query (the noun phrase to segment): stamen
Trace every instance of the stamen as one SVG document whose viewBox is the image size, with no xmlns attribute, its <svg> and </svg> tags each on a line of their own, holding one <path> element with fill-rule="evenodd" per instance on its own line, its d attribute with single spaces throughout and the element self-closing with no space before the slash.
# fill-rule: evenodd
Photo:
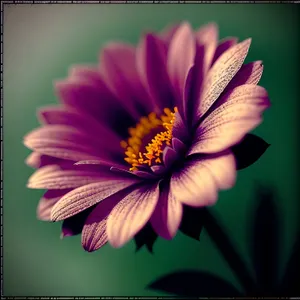
<svg viewBox="0 0 300 300">
<path fill-rule="evenodd" d="M 176 106 L 172 112 L 169 108 L 164 108 L 164 114 L 159 117 L 153 112 L 146 117 L 142 117 L 137 125 L 133 128 L 129 128 L 129 137 L 127 141 L 121 141 L 121 147 L 125 149 L 125 153 L 126 157 L 123 159 L 131 165 L 130 171 L 137 170 L 137 166 L 144 165 L 152 166 L 154 164 L 158 164 L 162 163 L 162 154 L 165 147 L 171 145 L 172 134 L 172 130 L 175 118 L 175 114 L 177 110 Z M 154 130 L 159 128 L 163 129 L 158 133 L 145 145 L 145 141 L 149 140 Z"/>
</svg>

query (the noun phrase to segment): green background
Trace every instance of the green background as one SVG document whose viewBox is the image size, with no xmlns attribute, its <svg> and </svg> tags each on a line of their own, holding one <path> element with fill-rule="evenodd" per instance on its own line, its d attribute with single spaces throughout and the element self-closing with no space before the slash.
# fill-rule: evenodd
<svg viewBox="0 0 300 300">
<path fill-rule="evenodd" d="M 25 184 L 33 170 L 24 165 L 24 159 L 31 152 L 22 145 L 23 136 L 38 125 L 35 115 L 36 108 L 43 105 L 56 103 L 52 85 L 54 79 L 65 77 L 70 65 L 81 63 L 97 63 L 100 48 L 109 40 L 137 42 L 141 33 L 147 29 L 162 30 L 166 25 L 187 19 L 195 29 L 210 21 L 218 22 L 221 37 L 236 36 L 241 40 L 251 36 L 253 40 L 247 61 L 263 60 L 265 68 L 264 74 L 260 84 L 267 88 L 273 105 L 265 114 L 264 122 L 255 132 L 272 145 L 261 159 L 253 166 L 240 172 L 236 186 L 230 191 L 222 192 L 215 208 L 221 216 L 223 222 L 248 263 L 248 230 L 253 209 L 255 180 L 276 186 L 278 193 L 278 204 L 282 213 L 283 230 L 281 271 L 286 260 L 296 233 L 297 203 L 297 175 L 296 160 L 298 152 L 297 117 L 299 99 L 299 9 L 297 5 L 221 4 L 149 5 L 145 4 L 129 5 L 55 5 L 30 5 L 6 5 L 4 11 L 4 295 L 9 296 L 113 296 L 161 295 L 143 288 L 158 276 L 180 269 L 194 268 L 211 272 L 227 279 L 240 288 L 238 283 L 207 235 L 203 231 L 201 244 L 179 233 L 173 241 L 158 240 L 154 247 L 155 254 L 151 255 L 144 248 L 135 255 L 134 241 L 119 249 L 113 249 L 108 245 L 92 254 L 82 250 L 79 236 L 59 240 L 61 223 L 49 223 L 36 220 L 36 206 L 44 191 L 26 189 Z"/>
</svg>

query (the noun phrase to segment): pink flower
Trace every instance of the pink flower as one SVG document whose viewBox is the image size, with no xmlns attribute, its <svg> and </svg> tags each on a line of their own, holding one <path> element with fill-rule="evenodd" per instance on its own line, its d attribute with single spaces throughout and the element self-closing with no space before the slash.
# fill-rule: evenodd
<svg viewBox="0 0 300 300">
<path fill-rule="evenodd" d="M 99 66 L 92 67 L 80 66 L 71 69 L 67 79 L 56 83 L 55 89 L 62 105 L 39 110 L 39 116 L 42 126 L 28 134 L 24 140 L 25 145 L 34 151 L 26 160 L 29 165 L 38 169 L 29 179 L 28 188 L 48 189 L 38 206 L 38 217 L 43 220 L 54 221 L 64 220 L 62 230 L 63 236 L 81 233 L 83 247 L 88 251 L 94 251 L 108 242 L 114 247 L 121 247 L 150 222 L 157 234 L 166 239 L 174 237 L 180 225 L 184 205 L 196 207 L 210 206 L 216 203 L 219 190 L 229 189 L 235 184 L 236 166 L 231 147 L 241 142 L 245 135 L 261 123 L 263 111 L 270 105 L 266 90 L 258 85 L 263 69 L 261 60 L 243 65 L 251 43 L 250 39 L 238 43 L 234 37 L 218 42 L 218 31 L 216 25 L 209 24 L 194 32 L 188 23 L 183 23 L 160 34 L 150 33 L 143 36 L 137 48 L 127 44 L 111 43 L 102 49 Z"/>
</svg>

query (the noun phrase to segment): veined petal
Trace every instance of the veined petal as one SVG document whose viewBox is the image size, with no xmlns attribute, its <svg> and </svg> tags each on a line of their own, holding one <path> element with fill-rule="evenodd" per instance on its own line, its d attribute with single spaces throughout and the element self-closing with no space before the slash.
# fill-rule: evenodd
<svg viewBox="0 0 300 300">
<path fill-rule="evenodd" d="M 158 235 L 166 239 L 172 239 L 176 234 L 181 222 L 183 211 L 183 207 L 181 203 L 174 196 L 172 192 L 169 187 L 169 182 L 161 188 L 160 196 L 153 214 L 151 218 L 151 224 L 154 229 Z"/>
<path fill-rule="evenodd" d="M 39 109 L 38 114 L 39 119 L 42 124 L 63 125 L 69 126 L 75 128 L 79 130 L 84 131 L 85 134 L 90 135 L 94 138 L 95 136 L 100 137 L 102 141 L 111 141 L 108 143 L 103 143 L 103 148 L 109 146 L 111 152 L 114 147 L 119 150 L 120 137 L 111 130 L 105 127 L 98 122 L 90 116 L 85 114 L 86 113 L 76 111 L 66 107 L 56 106 L 49 106 Z"/>
<path fill-rule="evenodd" d="M 212 66 L 220 56 L 226 51 L 233 46 L 237 44 L 237 38 L 231 37 L 230 38 L 226 38 L 220 41 L 219 44 L 216 49 L 212 63 Z"/>
<path fill-rule="evenodd" d="M 200 207 L 213 205 L 217 200 L 217 193 L 218 189 L 227 189 L 233 186 L 235 182 L 235 174 L 236 174 L 234 157 L 231 152 L 227 152 L 218 156 L 212 156 L 200 159 L 196 157 L 191 161 L 181 170 L 174 173 L 171 178 L 170 188 L 175 198 L 179 201 L 190 206 Z"/>
<path fill-rule="evenodd" d="M 43 221 L 50 221 L 51 219 L 51 211 L 53 207 L 61 198 L 63 196 L 71 190 L 67 189 L 67 190 L 48 190 L 40 200 L 37 207 L 37 218 Z"/>
<path fill-rule="evenodd" d="M 198 120 L 199 120 L 217 99 L 221 94 L 224 90 L 228 84 L 236 74 L 241 67 L 244 61 L 250 47 L 251 39 L 248 39 L 232 47 L 220 56 L 208 73 L 204 83 L 204 86 L 198 110 L 196 115 Z"/>
<path fill-rule="evenodd" d="M 59 221 L 70 217 L 96 204 L 121 190 L 126 188 L 129 186 L 139 182 L 138 180 L 125 178 L 116 177 L 116 179 L 105 179 L 101 181 L 83 186 L 73 190 L 67 194 L 53 207 L 51 215 L 51 221 Z"/>
<path fill-rule="evenodd" d="M 138 46 L 137 51 L 137 65 L 139 73 L 144 85 L 152 99 L 154 99 L 156 106 L 161 110 L 166 107 L 174 107 L 174 102 L 166 65 L 167 61 L 167 48 L 163 41 L 159 37 L 152 34 L 146 34 Z"/>
<path fill-rule="evenodd" d="M 107 198 L 103 201 L 96 205 L 96 206 L 93 210 L 89 215 L 83 227 L 82 234 L 82 239 L 81 239 L 83 247 L 86 251 L 91 252 L 96 250 L 103 246 L 108 240 L 106 230 L 106 224 L 108 216 L 116 204 L 132 191 L 134 187 L 130 187 L 123 190 Z"/>
<path fill-rule="evenodd" d="M 169 76 L 175 93 L 175 97 L 177 101 L 176 104 L 180 112 L 183 112 L 184 104 L 183 102 L 184 98 L 184 93 L 185 85 L 189 72 L 195 61 L 196 49 L 196 43 L 192 29 L 188 23 L 183 23 L 180 27 L 176 32 L 171 42 L 170 47 L 168 54 L 167 67 Z"/>
<path fill-rule="evenodd" d="M 143 186 L 138 188 L 128 195 L 115 206 L 111 212 L 108 218 L 107 223 L 107 233 L 109 242 L 113 247 L 117 248 L 122 246 L 132 238 L 138 231 L 142 229 L 144 225 L 148 222 L 154 210 L 158 200 L 159 196 L 159 183 L 153 185 Z"/>
<path fill-rule="evenodd" d="M 62 168 L 58 166 L 49 165 L 51 166 L 46 166 L 39 169 L 30 177 L 27 186 L 34 189 L 63 189 L 76 188 L 80 186 L 99 181 L 99 180 L 103 180 L 104 174 L 98 170 L 84 170 L 78 169 L 74 166 L 70 166 L 67 168 Z"/>
<path fill-rule="evenodd" d="M 196 132 L 196 138 L 190 149 L 188 154 L 201 153 L 216 153 L 226 149 L 241 141 L 245 134 L 253 129 L 261 123 L 261 116 L 263 112 L 270 104 L 266 90 L 260 86 L 250 85 L 242 85 L 231 91 L 226 100 L 226 101 L 217 108 L 201 123 Z"/>
<path fill-rule="evenodd" d="M 153 110 L 153 105 L 143 87 L 138 72 L 136 64 L 136 51 L 135 47 L 127 44 L 117 43 L 111 43 L 102 50 L 100 61 L 100 65 L 101 71 L 107 84 L 117 98 L 124 102 L 130 109 L 131 114 L 138 118 L 142 115 L 145 115 Z"/>
<path fill-rule="evenodd" d="M 218 39 L 218 26 L 214 23 L 210 23 L 204 26 L 203 26 L 195 33 L 196 39 L 199 45 L 203 45 L 205 50 L 204 55 L 204 72 L 206 73 L 207 71 L 210 67 L 212 63 L 215 53 L 217 47 Z"/>
<path fill-rule="evenodd" d="M 83 132 L 69 126 L 61 125 L 48 125 L 34 130 L 24 138 L 24 143 L 27 147 L 40 153 L 58 158 L 79 161 L 77 160 L 96 159 L 101 158 L 101 154 L 106 155 L 108 154 L 101 148 L 101 143 Z"/>
<path fill-rule="evenodd" d="M 135 124 L 137 118 L 134 118 L 130 110 L 130 106 L 118 100 L 108 88 L 99 73 L 97 76 L 97 80 L 90 80 L 90 78 L 73 77 L 58 81 L 55 82 L 56 93 L 63 104 L 69 109 L 76 110 L 80 113 L 82 112 L 90 116 L 102 124 L 102 126 L 106 126 L 122 136 L 126 136 L 127 132 L 127 128 Z"/>
</svg>

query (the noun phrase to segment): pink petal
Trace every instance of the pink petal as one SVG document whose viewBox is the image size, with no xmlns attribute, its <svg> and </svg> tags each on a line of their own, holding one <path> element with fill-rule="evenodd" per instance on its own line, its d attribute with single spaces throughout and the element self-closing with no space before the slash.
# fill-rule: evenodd
<svg viewBox="0 0 300 300">
<path fill-rule="evenodd" d="M 111 43 L 102 50 L 100 61 L 101 72 L 107 84 L 116 96 L 119 99 L 127 105 L 132 115 L 138 118 L 140 117 L 141 112 L 145 113 L 153 111 L 153 106 L 147 95 L 144 88 L 141 83 L 136 64 L 136 49 L 132 45 L 117 43 Z M 140 107 L 137 109 L 138 104 Z"/>
<path fill-rule="evenodd" d="M 106 224 L 108 216 L 116 204 L 132 191 L 133 188 L 131 188 L 130 191 L 127 189 L 121 191 L 107 198 L 103 201 L 98 204 L 97 205 L 90 214 L 86 220 L 82 232 L 82 239 L 81 239 L 84 250 L 91 252 L 96 250 L 103 246 L 107 241 Z"/>
<path fill-rule="evenodd" d="M 248 39 L 232 47 L 220 56 L 210 70 L 205 80 L 203 92 L 201 98 L 199 107 L 197 113 L 197 119 L 199 119 L 211 106 L 217 99 L 231 80 L 236 74 L 241 67 L 248 52 L 251 43 L 251 39 Z"/>
<path fill-rule="evenodd" d="M 226 189 L 233 186 L 235 182 L 235 172 L 236 174 L 234 157 L 230 152 L 222 155 L 213 157 L 208 157 L 204 159 L 195 158 L 185 166 L 183 170 L 175 172 L 171 177 L 170 188 L 175 198 L 179 201 L 190 206 L 200 207 L 213 205 L 217 200 L 217 193 L 218 189 Z"/>
<path fill-rule="evenodd" d="M 116 205 L 110 214 L 107 221 L 107 231 L 108 239 L 110 243 L 113 247 L 117 248 L 122 246 L 134 236 L 138 231 L 142 229 L 144 225 L 148 222 L 154 210 L 158 200 L 159 196 L 159 184 L 156 184 L 152 186 L 145 186 L 138 188 L 128 195 Z"/>
<path fill-rule="evenodd" d="M 216 49 L 212 63 L 212 66 L 220 56 L 226 51 L 233 46 L 237 44 L 237 38 L 227 38 L 220 41 L 219 44 Z"/>
<path fill-rule="evenodd" d="M 132 117 L 129 104 L 123 102 L 117 99 L 109 89 L 101 77 L 99 71 L 92 79 L 89 77 L 73 77 L 55 82 L 55 87 L 57 95 L 68 110 L 72 109 L 89 116 L 96 121 L 118 133 L 118 124 L 116 124 L 116 119 L 122 118 L 122 120 L 128 120 L 132 121 Z M 96 76 L 97 79 L 93 78 Z"/>
<path fill-rule="evenodd" d="M 48 165 L 55 164 L 59 164 L 65 162 L 67 162 L 66 161 L 53 157 L 45 155 L 43 155 L 37 152 L 32 152 L 26 159 L 26 161 L 25 161 L 27 165 L 33 168 L 39 168 Z"/>
<path fill-rule="evenodd" d="M 137 49 L 137 65 L 139 73 L 144 85 L 152 99 L 154 99 L 155 103 L 161 111 L 165 107 L 173 107 L 172 92 L 166 66 L 167 56 L 167 48 L 163 41 L 158 37 L 152 34 L 146 34 L 142 40 L 141 40 Z"/>
<path fill-rule="evenodd" d="M 84 131 L 85 133 L 94 137 L 95 135 L 100 136 L 103 141 L 108 140 L 110 141 L 109 145 L 112 150 L 116 145 L 119 150 L 120 138 L 113 132 L 102 125 L 90 116 L 72 109 L 64 107 L 56 106 L 49 106 L 39 109 L 38 113 L 38 117 L 42 124 L 56 124 L 65 125 Z M 104 148 L 108 145 L 104 143 Z"/>
<path fill-rule="evenodd" d="M 179 24 L 174 24 L 176 25 L 172 25 L 165 28 L 159 35 L 163 41 L 164 40 L 166 42 L 167 46 L 169 46 L 173 37 L 180 26 Z"/>
<path fill-rule="evenodd" d="M 211 65 L 215 54 L 215 52 L 217 47 L 218 39 L 218 28 L 216 24 L 214 23 L 210 23 L 204 26 L 203 26 L 195 33 L 196 39 L 199 45 L 204 45 L 205 52 L 204 53 L 204 72 L 205 74 Z"/>
<path fill-rule="evenodd" d="M 85 160 L 76 162 L 74 165 L 84 165 L 88 166 L 91 165 L 102 166 L 110 168 L 115 167 L 120 168 L 124 168 L 124 165 L 105 159 L 107 160 Z"/>
<path fill-rule="evenodd" d="M 176 234 L 181 222 L 183 210 L 182 204 L 176 199 L 169 188 L 169 185 L 165 185 L 162 189 L 159 199 L 153 214 L 151 218 L 151 222 L 152 226 L 157 233 L 157 234 L 166 239 L 172 239 Z"/>
<path fill-rule="evenodd" d="M 27 186 L 34 189 L 63 189 L 76 188 L 80 186 L 99 181 L 99 180 L 103 180 L 103 172 L 99 172 L 98 170 L 85 170 L 75 169 L 76 167 L 69 166 L 66 170 L 58 166 L 49 165 L 51 166 L 46 166 L 39 169 L 30 177 Z"/>
<path fill-rule="evenodd" d="M 113 179 L 109 178 L 109 179 L 94 183 L 83 186 L 73 190 L 67 194 L 53 207 L 52 211 L 51 220 L 55 221 L 59 221 L 67 218 L 79 213 L 84 210 L 96 204 L 121 190 L 122 190 L 140 181 L 133 179 L 125 179 L 118 177 L 120 178 Z"/>
<path fill-rule="evenodd" d="M 179 111 L 183 111 L 184 104 L 183 101 L 185 84 L 188 76 L 189 71 L 194 64 L 195 60 L 196 50 L 196 44 L 194 36 L 192 29 L 188 23 L 183 23 L 180 27 L 176 32 L 171 42 L 169 51 L 168 56 L 167 67 L 171 83 L 172 83 L 175 94 L 177 100 L 177 104 Z"/>
<path fill-rule="evenodd" d="M 43 221 L 50 221 L 51 219 L 51 211 L 53 207 L 61 198 L 63 196 L 71 190 L 48 190 L 40 200 L 37 207 L 37 218 Z"/>
<path fill-rule="evenodd" d="M 40 153 L 58 158 L 79 161 L 79 160 L 98 159 L 101 157 L 101 153 L 106 154 L 101 147 L 101 143 L 94 138 L 94 139 L 87 135 L 83 132 L 75 129 L 73 127 L 61 125 L 48 125 L 34 130 L 24 138 L 24 143 L 27 147 Z"/>
<path fill-rule="evenodd" d="M 244 64 L 241 68 L 236 75 L 228 85 L 226 88 L 226 92 L 227 91 L 234 89 L 234 88 L 244 84 L 250 84 L 257 85 L 262 75 L 263 71 L 263 66 L 262 61 L 256 61 L 246 64 Z"/>
<path fill-rule="evenodd" d="M 196 133 L 196 138 L 189 151 L 189 155 L 196 153 L 216 153 L 226 149 L 241 141 L 245 134 L 252 130 L 261 123 L 261 116 L 263 112 L 270 104 L 266 90 L 260 86 L 250 85 L 243 85 L 234 89 L 228 95 L 227 100 L 212 112 L 200 125 Z"/>
</svg>

